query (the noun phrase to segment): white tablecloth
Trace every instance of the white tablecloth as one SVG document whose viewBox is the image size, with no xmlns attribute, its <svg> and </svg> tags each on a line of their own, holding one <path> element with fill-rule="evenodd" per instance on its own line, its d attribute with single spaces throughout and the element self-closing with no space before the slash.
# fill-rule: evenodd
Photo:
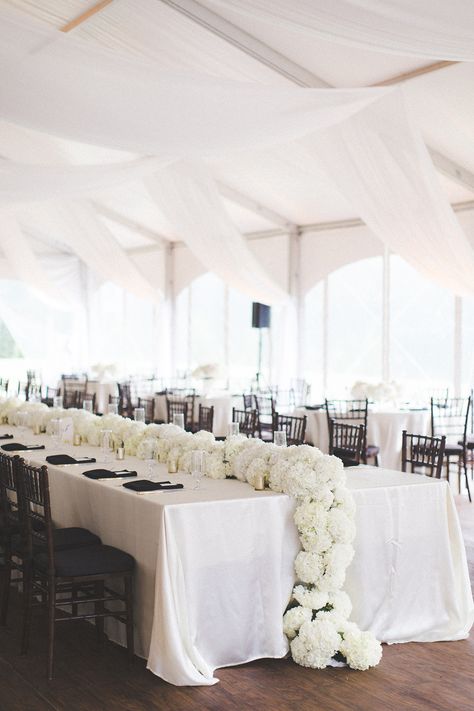
<svg viewBox="0 0 474 711">
<path fill-rule="evenodd" d="M 195 405 L 194 418 L 197 423 L 198 419 L 198 412 L 199 404 L 208 407 L 214 406 L 214 411 L 213 432 L 215 436 L 227 436 L 228 426 L 232 419 L 232 396 L 229 394 L 218 394 L 220 395 L 198 396 L 195 400 Z M 167 422 L 167 416 L 166 395 L 157 395 L 155 398 L 155 419 Z"/>
<path fill-rule="evenodd" d="M 399 470 L 401 466 L 402 433 L 404 429 L 409 433 L 424 435 L 429 435 L 431 430 L 430 411 L 384 412 L 369 412 L 367 439 L 368 443 L 380 446 L 379 465 L 389 469 Z M 329 446 L 329 440 L 326 411 L 322 410 L 312 411 L 301 408 L 297 410 L 295 414 L 307 416 L 306 441 L 318 447 L 324 452 L 328 452 Z"/>
<path fill-rule="evenodd" d="M 215 481 L 204 479 L 201 491 L 193 491 L 191 476 L 170 474 L 159 464 L 159 479 L 184 482 L 185 491 L 139 495 L 123 488 L 118 482 L 92 481 L 80 475 L 88 467 L 82 466 L 50 467 L 52 507 L 56 524 L 85 526 L 101 536 L 103 542 L 120 548 L 135 556 L 136 652 L 149 660 L 147 668 L 175 685 L 214 684 L 213 669 L 265 657 L 284 657 L 288 647 L 280 622 L 293 586 L 293 563 L 299 544 L 292 518 L 295 502 L 287 496 L 266 492 L 255 492 L 246 484 L 233 480 Z M 383 642 L 455 640 L 467 636 L 473 620 L 473 607 L 464 549 L 457 517 L 448 483 L 411 474 L 361 467 L 347 472 L 357 506 L 355 556 L 347 575 L 346 588 L 354 604 L 353 619 L 365 629 L 372 629 Z M 124 643 L 124 627 L 113 620 L 107 620 L 107 632 L 114 640 Z M 137 469 L 143 476 L 145 463 L 129 458 L 119 464 Z M 98 448 L 81 447 L 81 453 L 98 456 Z M 40 463 L 51 449 L 30 455 Z M 35 441 L 49 442 L 46 437 L 36 437 Z"/>
</svg>

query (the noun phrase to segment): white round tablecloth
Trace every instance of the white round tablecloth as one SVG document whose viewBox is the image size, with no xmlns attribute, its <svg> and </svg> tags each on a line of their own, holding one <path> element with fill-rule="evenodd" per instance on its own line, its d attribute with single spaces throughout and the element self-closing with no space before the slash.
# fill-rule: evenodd
<svg viewBox="0 0 474 711">
<path fill-rule="evenodd" d="M 430 412 L 425 410 L 410 411 L 379 412 L 369 411 L 368 422 L 367 444 L 380 446 L 379 465 L 390 469 L 399 470 L 401 466 L 401 457 L 402 435 L 403 429 L 412 434 L 429 435 L 431 431 Z M 329 448 L 329 437 L 328 433 L 326 411 L 322 410 L 313 411 L 301 408 L 296 411 L 300 416 L 304 414 L 307 416 L 306 441 L 320 448 L 323 452 L 327 453 Z"/>
</svg>

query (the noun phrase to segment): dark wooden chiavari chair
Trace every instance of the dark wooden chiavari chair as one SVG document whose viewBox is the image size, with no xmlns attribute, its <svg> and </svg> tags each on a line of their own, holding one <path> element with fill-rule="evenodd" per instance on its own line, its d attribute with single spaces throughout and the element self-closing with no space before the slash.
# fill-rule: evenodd
<svg viewBox="0 0 474 711">
<path fill-rule="evenodd" d="M 288 446 L 295 445 L 299 445 L 304 443 L 306 427 L 306 416 L 301 417 L 282 415 L 275 413 L 273 420 L 273 434 L 277 431 L 282 430 L 286 432 L 287 444 Z"/>
<path fill-rule="evenodd" d="M 410 466 L 410 471 L 413 473 L 420 468 L 424 470 L 428 469 L 431 477 L 441 478 L 446 439 L 444 435 L 440 438 L 419 435 L 409 434 L 404 430 L 402 434 L 402 471 L 406 473 L 408 463 Z"/>
<path fill-rule="evenodd" d="M 232 422 L 239 422 L 239 432 L 249 438 L 254 437 L 257 430 L 258 423 L 257 412 L 255 409 L 251 410 L 241 410 L 234 408 L 232 410 Z"/>
<path fill-rule="evenodd" d="M 444 457 L 446 464 L 448 481 L 450 474 L 450 457 L 458 457 L 458 468 L 459 490 L 461 485 L 461 476 L 463 472 L 469 500 L 472 501 L 467 470 L 468 448 L 468 432 L 470 421 L 470 414 L 472 402 L 471 395 L 467 398 L 446 398 L 438 399 L 431 397 L 431 428 L 433 437 L 444 434 L 446 438 Z"/>
<path fill-rule="evenodd" d="M 197 431 L 204 431 L 213 432 L 214 406 L 207 407 L 199 403 L 198 414 L 198 418 Z"/>
<path fill-rule="evenodd" d="M 179 414 L 184 414 L 184 424 L 185 430 L 189 431 L 193 429 L 194 398 L 192 395 L 190 398 L 174 397 L 166 397 L 167 411 L 167 422 L 172 424 L 174 415 Z"/>
<path fill-rule="evenodd" d="M 329 453 L 334 455 L 342 460 L 345 467 L 350 466 L 355 466 L 364 461 L 364 454 L 365 429 L 363 424 L 353 425 L 330 420 L 329 423 Z"/>
<path fill-rule="evenodd" d="M 10 588 L 12 579 L 12 571 L 19 571 L 18 581 L 22 580 L 23 567 L 21 559 L 14 554 L 14 550 L 19 545 L 13 545 L 14 538 L 18 539 L 21 534 L 21 524 L 18 509 L 18 501 L 17 466 L 18 456 L 9 456 L 0 452 L 0 549 L 1 553 L 0 572 L 0 626 L 6 625 L 8 609 Z"/>
<path fill-rule="evenodd" d="M 255 401 L 255 397 L 253 393 L 249 393 L 251 394 L 243 394 L 243 404 L 244 410 L 251 410 L 256 409 Z"/>
<path fill-rule="evenodd" d="M 368 399 L 340 400 L 329 400 L 325 399 L 325 404 L 328 426 L 330 421 L 352 424 L 363 424 L 365 436 L 367 439 L 368 409 Z M 378 456 L 380 452 L 379 446 L 372 444 L 368 444 L 365 438 L 363 452 L 363 463 L 367 464 L 368 459 L 373 458 L 375 466 L 378 466 Z"/>
<path fill-rule="evenodd" d="M 257 412 L 257 426 L 259 437 L 270 441 L 273 437 L 273 421 L 275 414 L 275 401 L 273 396 L 270 396 L 256 393 L 254 396 L 255 400 L 255 405 Z"/>
<path fill-rule="evenodd" d="M 138 397 L 138 407 L 142 407 L 145 411 L 145 422 L 148 424 L 154 422 L 154 397 Z"/>
<path fill-rule="evenodd" d="M 87 379 L 81 380 L 75 377 L 67 377 L 63 376 L 61 383 L 61 390 L 63 398 L 63 407 L 67 409 L 77 407 L 77 400 L 80 394 L 85 394 L 87 390 Z"/>
<path fill-rule="evenodd" d="M 132 585 L 135 562 L 132 556 L 116 548 L 99 543 L 80 547 L 71 547 L 59 550 L 56 543 L 57 532 L 65 529 L 53 529 L 49 490 L 48 470 L 46 466 L 33 467 L 20 460 L 19 468 L 25 505 L 20 508 L 24 526 L 28 561 L 25 567 L 24 582 L 24 608 L 22 638 L 22 653 L 27 654 L 29 643 L 32 607 L 46 603 L 48 614 L 48 678 L 53 679 L 53 665 L 55 626 L 60 622 L 95 618 L 99 638 L 103 639 L 105 617 L 114 617 L 126 625 L 128 655 L 133 658 L 133 596 Z M 108 579 L 122 580 L 124 587 L 124 594 L 116 592 L 105 585 Z M 79 614 L 78 607 L 85 603 L 93 603 L 95 611 Z M 113 610 L 106 606 L 110 601 L 120 601 L 125 604 L 123 610 Z M 72 605 L 72 615 L 61 614 L 61 609 Z M 35 602 L 38 596 L 42 602 Z"/>
<path fill-rule="evenodd" d="M 125 417 L 133 418 L 133 413 L 138 401 L 133 398 L 132 393 L 132 385 L 130 381 L 125 381 L 127 382 L 117 383 L 118 393 L 119 391 L 119 414 Z"/>
<path fill-rule="evenodd" d="M 46 386 L 46 390 L 45 394 L 41 398 L 41 402 L 49 407 L 52 407 L 54 403 L 54 397 L 59 396 L 59 391 L 56 387 Z"/>
<path fill-rule="evenodd" d="M 89 393 L 80 391 L 76 391 L 75 407 L 80 409 L 83 408 L 84 401 L 92 401 L 92 412 L 96 412 L 96 393 Z"/>
</svg>

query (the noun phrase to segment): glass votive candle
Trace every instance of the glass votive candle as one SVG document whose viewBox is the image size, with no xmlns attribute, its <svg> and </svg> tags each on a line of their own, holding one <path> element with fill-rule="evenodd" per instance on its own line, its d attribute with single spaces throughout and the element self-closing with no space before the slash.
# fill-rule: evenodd
<svg viewBox="0 0 474 711">
<path fill-rule="evenodd" d="M 265 488 L 265 478 L 263 474 L 257 474 L 254 479 L 254 489 L 258 491 L 263 491 Z"/>
<path fill-rule="evenodd" d="M 278 446 L 285 447 L 287 446 L 287 438 L 286 431 L 283 430 L 279 430 L 274 432 L 274 444 Z"/>
<path fill-rule="evenodd" d="M 182 413 L 178 413 L 173 415 L 173 424 L 178 427 L 179 427 L 184 430 L 185 425 L 184 420 L 184 414 Z"/>
<path fill-rule="evenodd" d="M 145 422 L 145 409 L 141 407 L 138 407 L 134 409 L 134 420 L 138 422 Z"/>
<path fill-rule="evenodd" d="M 232 422 L 228 424 L 227 438 L 228 437 L 230 437 L 239 435 L 239 422 Z"/>
<path fill-rule="evenodd" d="M 73 441 L 73 445 L 76 446 L 80 446 L 81 444 L 81 435 L 78 433 L 74 433 Z"/>
</svg>

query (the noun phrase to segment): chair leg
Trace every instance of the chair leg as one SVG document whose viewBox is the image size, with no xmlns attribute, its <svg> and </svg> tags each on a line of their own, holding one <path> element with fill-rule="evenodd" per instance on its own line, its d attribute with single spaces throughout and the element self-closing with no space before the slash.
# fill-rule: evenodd
<svg viewBox="0 0 474 711">
<path fill-rule="evenodd" d="M 378 456 L 376 453 L 374 456 L 374 463 L 376 467 L 379 467 L 379 463 Z"/>
<path fill-rule="evenodd" d="M 48 680 L 52 680 L 53 676 L 54 646 L 55 624 L 55 614 L 56 582 L 54 577 L 50 577 L 48 580 Z"/>
<path fill-rule="evenodd" d="M 105 641 L 104 628 L 104 617 L 97 617 L 95 621 L 97 636 L 99 644 L 103 645 Z M 103 598 L 104 596 L 104 581 L 100 581 L 95 584 L 95 596 Z M 105 606 L 103 601 L 95 603 L 95 613 L 100 614 L 104 612 Z"/>
<path fill-rule="evenodd" d="M 4 550 L 5 560 L 5 565 L 1 574 L 0 597 L 0 626 L 6 626 L 11 582 L 11 553 L 8 545 L 6 545 Z"/>
<path fill-rule="evenodd" d="M 472 502 L 471 494 L 470 490 L 468 474 L 467 467 L 467 456 L 465 452 L 462 458 L 462 462 L 464 474 L 465 481 L 468 494 L 469 502 L 473 503 Z"/>
<path fill-rule="evenodd" d="M 132 576 L 126 576 L 124 579 L 125 594 L 126 610 L 126 628 L 127 646 L 128 658 L 130 662 L 133 660 L 134 654 L 134 626 L 133 603 L 133 581 Z"/>
<path fill-rule="evenodd" d="M 22 627 L 21 650 L 21 654 L 25 656 L 28 652 L 30 633 L 32 609 L 32 572 L 29 565 L 25 564 L 23 568 L 23 614 Z"/>
<path fill-rule="evenodd" d="M 76 599 L 78 595 L 78 587 L 77 585 L 73 583 L 71 587 L 71 592 L 73 600 L 74 599 Z M 78 613 L 78 605 L 77 603 L 73 603 L 71 609 L 72 614 L 75 618 L 76 617 Z"/>
</svg>

